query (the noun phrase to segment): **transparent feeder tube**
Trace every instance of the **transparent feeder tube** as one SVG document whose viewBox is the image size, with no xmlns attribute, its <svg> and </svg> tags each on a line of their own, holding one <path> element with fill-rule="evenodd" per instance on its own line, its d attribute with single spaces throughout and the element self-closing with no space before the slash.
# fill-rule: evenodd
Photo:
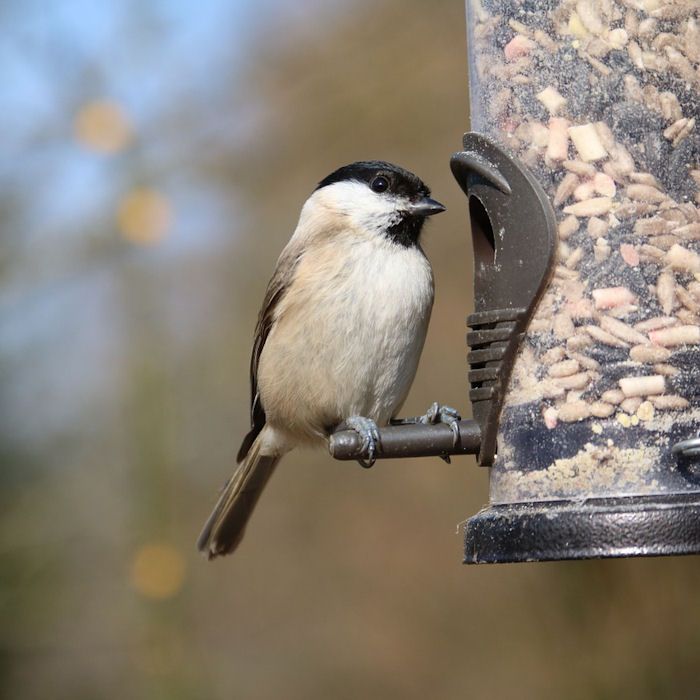
<svg viewBox="0 0 700 700">
<path fill-rule="evenodd" d="M 696 0 L 467 0 L 468 18 L 472 129 L 489 136 L 530 169 L 548 194 L 559 224 L 556 268 L 519 350 L 502 413 L 497 458 L 491 473 L 491 503 L 697 492 L 700 488 L 699 472 L 679 467 L 671 447 L 698 434 L 700 419 L 700 3 Z"/>
</svg>

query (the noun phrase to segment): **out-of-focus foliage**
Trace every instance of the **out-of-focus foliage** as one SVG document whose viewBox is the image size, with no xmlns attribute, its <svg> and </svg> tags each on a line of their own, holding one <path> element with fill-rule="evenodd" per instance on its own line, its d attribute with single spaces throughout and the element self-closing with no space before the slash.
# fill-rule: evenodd
<svg viewBox="0 0 700 700">
<path fill-rule="evenodd" d="M 194 539 L 231 464 L 247 422 L 247 366 L 252 328 L 269 274 L 314 183 L 340 164 L 365 157 L 391 159 L 419 173 L 450 210 L 429 225 L 424 246 L 436 269 L 437 301 L 423 360 L 404 412 L 414 416 L 435 399 L 466 409 L 464 318 L 470 307 L 471 265 L 463 197 L 449 175 L 448 160 L 468 125 L 463 7 L 460 2 L 408 0 L 309 2 L 74 2 L 7 2 L 0 9 L 5 38 L 0 51 L 0 75 L 10 101 L 0 115 L 5 147 L 0 162 L 0 208 L 4 231 L 0 253 L 0 459 L 0 694 L 9 698 L 483 698 L 695 698 L 700 636 L 697 559 L 639 560 L 464 568 L 457 525 L 486 501 L 486 475 L 469 459 L 380 463 L 370 472 L 320 453 L 295 453 L 283 460 L 235 557 L 209 564 L 195 554 Z"/>
</svg>

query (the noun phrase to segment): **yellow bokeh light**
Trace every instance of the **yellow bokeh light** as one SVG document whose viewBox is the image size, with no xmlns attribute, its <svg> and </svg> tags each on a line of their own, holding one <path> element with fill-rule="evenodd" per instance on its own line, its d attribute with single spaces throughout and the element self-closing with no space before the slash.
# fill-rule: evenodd
<svg viewBox="0 0 700 700">
<path fill-rule="evenodd" d="M 145 245 L 155 244 L 162 240 L 171 224 L 172 214 L 169 202 L 163 195 L 154 190 L 141 188 L 128 193 L 122 200 L 119 206 L 117 217 L 119 228 L 123 236 L 132 242 Z"/>
<path fill-rule="evenodd" d="M 181 590 L 185 576 L 185 560 L 181 553 L 171 545 L 163 543 L 152 543 L 140 547 L 134 555 L 131 568 L 131 582 L 133 586 L 139 593 L 148 598 L 160 600 L 171 598 Z"/>
<path fill-rule="evenodd" d="M 92 101 L 83 106 L 76 116 L 74 125 L 76 138 L 82 145 L 90 150 L 105 154 L 113 154 L 125 148 L 131 140 L 132 132 L 130 122 L 126 114 L 118 104 L 108 101 Z"/>
</svg>

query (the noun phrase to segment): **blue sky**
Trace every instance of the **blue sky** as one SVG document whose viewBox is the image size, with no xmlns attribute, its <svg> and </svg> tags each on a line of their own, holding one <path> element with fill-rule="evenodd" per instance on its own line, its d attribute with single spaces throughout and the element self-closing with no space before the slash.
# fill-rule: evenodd
<svg viewBox="0 0 700 700">
<path fill-rule="evenodd" d="M 224 231 L 228 242 L 237 235 L 231 224 L 246 213 L 231 214 L 237 208 L 236 192 L 220 193 L 177 168 L 177 163 L 188 163 L 194 149 L 246 137 L 235 130 L 248 122 L 231 113 L 232 105 L 246 105 L 246 95 L 235 96 L 236 87 L 256 53 L 259 36 L 276 36 L 272 29 L 303 24 L 305 14 L 316 11 L 311 4 L 288 0 L 126 1 L 14 0 L 0 8 L 3 36 L 0 48 L 1 107 L 0 204 L 4 211 L 0 283 L 0 357 L 3 411 L 7 431 L 17 438 L 45 438 L 47 425 L 70 426 L 93 400 L 108 399 L 110 371 L 121 344 L 119 297 L 114 288 L 120 265 L 137 260 L 156 276 L 183 257 L 215 255 Z M 174 204 L 174 226 L 163 244 L 154 249 L 128 249 L 115 253 L 115 211 L 121 197 L 133 186 L 145 185 L 158 189 Z M 125 151 L 109 157 L 83 148 L 73 137 L 75 114 L 90 100 L 112 99 L 123 108 L 133 126 L 136 141 Z M 182 108 L 198 123 L 196 133 L 183 134 L 168 127 Z M 324 7 L 324 14 L 343 3 L 339 0 Z M 94 255 L 95 246 L 106 248 L 106 255 Z"/>
</svg>

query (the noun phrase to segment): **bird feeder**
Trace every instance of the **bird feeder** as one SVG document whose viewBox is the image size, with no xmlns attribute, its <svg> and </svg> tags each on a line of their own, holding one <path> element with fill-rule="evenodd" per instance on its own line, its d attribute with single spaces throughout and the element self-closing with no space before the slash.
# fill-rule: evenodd
<svg viewBox="0 0 700 700">
<path fill-rule="evenodd" d="M 495 163 L 478 143 L 488 142 L 526 169 L 543 189 L 556 221 L 554 260 L 542 294 L 519 343 L 498 422 L 497 452 L 491 467 L 490 506 L 467 523 L 466 561 L 487 562 L 700 552 L 700 469 L 698 465 L 700 414 L 700 140 L 694 124 L 700 102 L 700 7 L 696 2 L 648 0 L 594 0 L 562 1 L 468 0 L 472 126 L 482 137 L 465 136 L 465 150 Z M 501 193 L 488 192 L 477 174 L 465 180 L 473 227 L 486 217 L 493 230 L 500 230 Z M 526 217 L 499 232 L 505 249 L 539 223 Z M 523 269 L 503 271 L 515 278 L 528 273 L 529 261 Z M 464 187 L 463 169 L 454 172 Z"/>
<path fill-rule="evenodd" d="M 467 521 L 464 562 L 472 563 L 700 553 L 700 123 L 700 5 L 694 0 L 467 0 L 472 129 L 451 161 L 452 172 L 467 197 L 475 260 L 475 311 L 468 317 L 469 379 L 474 421 L 462 421 L 462 437 L 452 446 L 447 426 L 405 426 L 428 431 L 411 444 L 423 454 L 477 453 L 479 464 L 490 468 L 490 505 Z M 386 439 L 401 453 L 401 425 Z"/>
</svg>

